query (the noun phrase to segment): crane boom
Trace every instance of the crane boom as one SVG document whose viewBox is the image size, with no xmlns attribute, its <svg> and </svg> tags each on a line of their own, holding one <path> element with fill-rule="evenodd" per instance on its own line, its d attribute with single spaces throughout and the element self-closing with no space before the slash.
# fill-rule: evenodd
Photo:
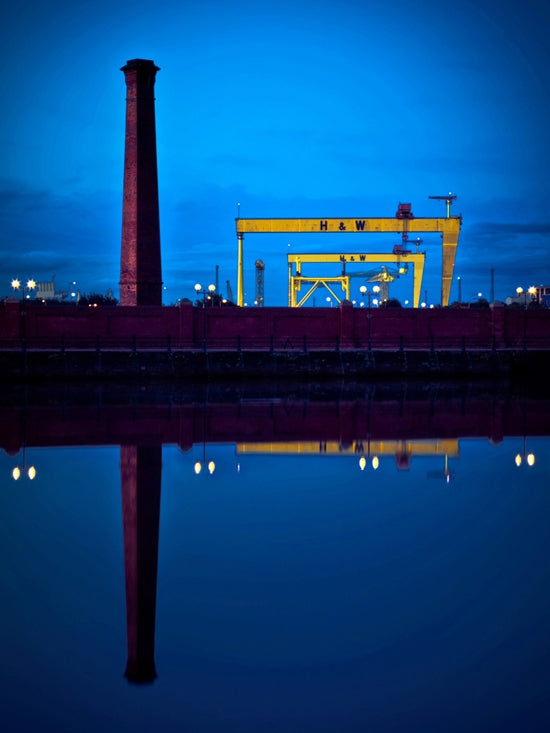
<svg viewBox="0 0 550 733">
<path fill-rule="evenodd" d="M 446 217 L 450 219 L 451 206 L 452 202 L 457 199 L 456 195 L 449 193 L 448 195 L 434 196 L 428 196 L 429 199 L 440 200 L 444 200 L 446 203 Z"/>
<path fill-rule="evenodd" d="M 233 296 L 231 287 L 230 282 L 229 280 L 226 280 L 226 284 L 228 300 L 233 302 Z"/>
</svg>

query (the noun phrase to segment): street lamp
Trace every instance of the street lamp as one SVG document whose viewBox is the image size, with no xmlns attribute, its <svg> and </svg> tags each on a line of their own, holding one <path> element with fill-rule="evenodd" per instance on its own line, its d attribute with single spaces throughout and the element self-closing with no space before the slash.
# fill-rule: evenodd
<svg viewBox="0 0 550 733">
<path fill-rule="evenodd" d="M 378 456 L 374 455 L 371 460 L 371 465 L 373 470 L 377 470 L 379 466 L 379 461 Z M 361 471 L 364 471 L 365 467 L 366 467 L 367 463 L 365 456 L 361 456 L 359 460 L 359 467 Z"/>
<path fill-rule="evenodd" d="M 523 294 L 524 307 L 528 306 L 527 305 L 527 292 L 520 286 L 516 288 L 516 292 L 519 300 L 520 299 Z"/>
<path fill-rule="evenodd" d="M 514 460 L 515 465 L 519 468 L 525 460 L 527 466 L 532 467 L 535 463 L 535 456 L 533 452 L 527 453 L 526 446 L 526 438 L 524 435 L 523 442 L 523 454 L 517 453 Z"/>
<path fill-rule="evenodd" d="M 359 289 L 363 298 L 366 294 L 368 298 L 368 307 L 370 310 L 371 304 L 371 297 L 373 294 L 377 296 L 380 291 L 380 286 L 376 285 L 372 288 L 372 292 L 368 290 L 366 286 L 362 285 Z M 372 301 L 374 305 L 378 305 L 378 301 L 376 298 Z"/>
<path fill-rule="evenodd" d="M 22 476 L 26 476 L 29 480 L 33 480 L 36 476 L 36 469 L 33 465 L 26 467 L 25 450 L 25 446 L 23 446 L 22 457 L 22 465 L 20 466 L 18 465 L 13 468 L 11 473 L 13 480 L 18 481 Z"/>
<path fill-rule="evenodd" d="M 202 461 L 197 460 L 194 465 L 194 474 L 199 475 L 202 471 L 203 467 L 206 466 L 209 474 L 212 475 L 214 472 L 216 467 L 215 462 L 211 460 L 207 462 L 206 457 L 206 438 L 203 441 L 203 450 Z M 203 431 L 205 430 L 206 416 L 207 415 L 203 414 Z"/>
<path fill-rule="evenodd" d="M 521 286 L 520 286 L 516 288 L 516 291 L 518 298 L 521 298 L 521 295 L 523 295 L 524 305 L 525 309 L 527 306 L 527 297 L 529 294 L 531 302 L 536 296 L 536 287 L 532 286 L 527 289 L 525 292 Z"/>
<path fill-rule="evenodd" d="M 204 462 L 197 461 L 194 465 L 194 471 L 196 475 L 199 475 L 205 462 L 203 461 Z M 214 473 L 215 469 L 215 462 L 211 460 L 211 461 L 208 462 L 207 467 L 209 474 L 211 475 Z"/>
<path fill-rule="evenodd" d="M 206 298 L 212 299 L 213 294 L 216 288 L 214 284 L 210 284 L 207 289 L 202 289 L 202 285 L 199 283 L 194 284 L 194 289 L 198 297 L 201 292 L 203 295 L 203 307 L 205 307 L 206 302 Z M 211 304 L 213 306 L 213 300 Z"/>
<path fill-rule="evenodd" d="M 11 280 L 11 285 L 15 292 L 21 288 L 22 294 L 22 299 L 26 298 L 24 297 L 30 298 L 30 295 L 25 296 L 25 290 L 33 291 L 36 287 L 36 283 L 35 280 L 31 278 L 27 280 L 26 285 L 22 285 L 18 277 Z"/>
</svg>

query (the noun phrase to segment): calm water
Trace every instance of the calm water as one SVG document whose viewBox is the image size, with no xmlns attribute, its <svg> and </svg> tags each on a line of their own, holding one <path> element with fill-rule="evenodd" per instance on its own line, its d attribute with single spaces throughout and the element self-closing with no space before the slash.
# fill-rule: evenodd
<svg viewBox="0 0 550 733">
<path fill-rule="evenodd" d="M 143 411 L 124 395 L 119 406 L 114 396 L 26 399 L 0 408 L 4 444 L 1 453 L 0 688 L 2 731 L 541 731 L 550 725 L 550 430 L 545 431 L 548 401 L 524 402 L 519 420 L 509 397 L 476 396 L 476 415 L 469 394 L 458 401 L 431 392 L 413 403 L 416 422 L 407 420 L 409 398 L 386 396 L 387 405 L 346 398 L 312 401 L 277 391 L 276 397 L 228 397 L 227 407 L 200 394 L 191 413 L 179 410 L 183 401 L 159 396 L 162 418 L 151 394 Z M 358 425 L 371 407 L 384 427 L 383 434 L 370 422 L 368 434 L 334 437 L 334 426 Z M 176 425 L 180 435 L 205 438 L 185 445 L 162 441 Z M 151 683 L 131 682 L 146 668 L 150 651 L 157 675 Z M 160 487 L 160 515 L 155 543 L 155 493 Z M 461 413 L 460 434 L 452 435 L 453 414 Z M 494 439 L 512 410 L 512 427 Z M 478 434 L 486 417 L 495 434 Z M 10 476 L 15 465 L 23 470 L 18 482 Z M 25 471 L 32 465 L 37 473 L 31 481 Z M 426 427 L 418 428 L 425 405 Z"/>
</svg>

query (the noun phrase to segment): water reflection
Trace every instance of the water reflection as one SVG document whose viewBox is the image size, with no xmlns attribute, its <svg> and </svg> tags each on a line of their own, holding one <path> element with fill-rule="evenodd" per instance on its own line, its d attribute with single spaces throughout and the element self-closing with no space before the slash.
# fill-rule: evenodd
<svg viewBox="0 0 550 733">
<path fill-rule="evenodd" d="M 481 438 L 493 447 L 513 438 L 515 447 L 502 473 L 539 468 L 548 472 L 548 455 L 534 455 L 533 441 L 550 435 L 550 400 L 544 395 L 480 385 L 369 384 L 359 385 L 282 385 L 207 385 L 133 389 L 127 386 L 89 386 L 84 390 L 64 385 L 56 389 L 21 387 L 2 397 L 0 412 L 0 444 L 18 471 L 18 481 L 40 475 L 41 468 L 35 448 L 70 446 L 119 446 L 126 604 L 127 661 L 124 676 L 133 683 L 151 683 L 156 678 L 155 639 L 163 450 L 176 449 L 179 463 L 169 471 L 177 473 L 183 485 L 224 476 L 227 503 L 232 488 L 230 470 L 256 472 L 258 497 L 268 472 L 280 471 L 281 482 L 314 483 L 323 472 L 347 481 L 366 481 L 368 476 L 386 486 L 390 465 L 403 477 L 422 464 L 422 477 L 447 486 L 461 474 L 473 475 L 478 468 L 463 461 L 461 447 Z M 285 568 L 293 565 L 286 552 L 281 552 L 281 568 L 273 571 L 284 585 Z M 333 587 L 346 587 L 337 573 L 350 574 L 349 566 L 331 569 Z M 391 663 L 399 666 L 416 643 L 411 636 L 405 644 L 401 661 L 396 658 Z M 348 646 L 361 648 L 362 640 L 350 640 L 344 627 L 338 632 Z M 385 611 L 398 625 L 410 622 L 398 619 L 400 608 L 393 606 Z M 349 504 L 351 496 L 336 482 L 330 488 Z M 324 525 L 343 520 L 330 514 L 316 518 Z M 464 571 L 457 567 L 457 585 L 467 588 Z M 388 572 L 385 583 L 411 583 Z M 444 578 L 436 595 L 453 593 Z M 339 595 L 340 613 L 355 615 Z M 364 606 L 364 589 L 349 601 Z M 419 604 L 442 603 L 446 599 L 430 600 L 429 590 Z M 379 509 L 382 520 L 396 519 L 390 510 Z M 354 469 L 340 472 L 334 460 Z M 460 508 L 464 522 L 473 507 Z M 160 672 L 164 676 L 177 673 L 171 667 Z M 375 607 L 382 602 L 379 595 L 369 602 Z M 350 670 L 357 668 L 358 660 L 351 657 Z M 253 694 L 255 683 L 250 682 L 246 694 Z M 372 621 L 372 629 L 383 622 L 378 617 Z M 390 647 L 385 663 L 397 652 Z M 346 541 L 359 552 L 356 539 Z M 382 554 L 389 548 L 378 538 Z M 337 637 L 325 641 L 337 648 Z M 444 658 L 433 666 L 445 669 Z M 380 572 L 375 563 L 372 568 L 373 578 Z M 226 607 L 241 601 L 225 599 Z M 438 552 L 448 553 L 449 549 L 440 544 Z M 423 639 L 431 655 L 437 652 Z M 381 675 L 389 675 L 387 669 L 378 666 Z M 301 729 L 309 729 L 302 714 Z M 351 557 L 351 568 L 360 561 Z M 299 460 L 300 474 L 293 474 Z M 227 445 L 233 460 L 227 461 Z M 378 634 L 390 633 L 381 626 Z M 289 506 L 289 516 L 298 521 Z M 382 557 L 370 562 L 388 562 Z M 315 663 L 305 659 L 305 668 Z M 312 617 L 313 627 L 321 621 Z M 249 729 L 243 720 L 240 729 Z"/>
<path fill-rule="evenodd" d="M 132 683 L 151 682 L 156 678 L 154 655 L 154 644 L 160 508 L 161 486 L 162 445 L 123 445 L 120 449 L 120 460 L 124 541 L 124 557 L 126 588 L 127 634 L 128 658 L 125 674 Z"/>
</svg>

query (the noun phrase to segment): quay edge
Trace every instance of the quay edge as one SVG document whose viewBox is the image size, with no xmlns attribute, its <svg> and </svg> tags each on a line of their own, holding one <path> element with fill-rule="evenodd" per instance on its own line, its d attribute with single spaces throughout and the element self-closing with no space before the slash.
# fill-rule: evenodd
<svg viewBox="0 0 550 733">
<path fill-rule="evenodd" d="M 359 380 L 406 378 L 422 379 L 527 378 L 545 380 L 550 371 L 550 350 L 528 350 L 435 351 L 429 350 L 400 351 L 374 350 L 319 351 L 306 353 L 291 351 L 214 351 L 208 352 L 192 350 L 172 351 L 123 350 L 115 351 L 58 351 L 43 350 L 26 352 L 16 351 L 0 351 L 0 374 L 4 380 L 131 380 L 147 381 L 173 379 L 306 379 L 310 380 L 351 378 Z"/>
</svg>

